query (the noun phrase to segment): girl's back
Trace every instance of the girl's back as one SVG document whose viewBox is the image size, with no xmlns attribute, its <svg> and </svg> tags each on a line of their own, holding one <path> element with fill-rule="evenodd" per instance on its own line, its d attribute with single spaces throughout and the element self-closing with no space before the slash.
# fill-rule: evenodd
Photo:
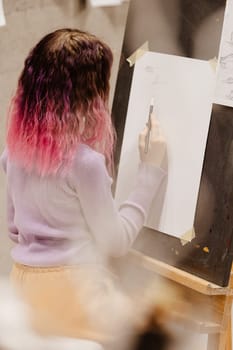
<svg viewBox="0 0 233 350">
<path fill-rule="evenodd" d="M 98 171 L 98 166 L 102 167 L 103 161 L 103 156 L 86 145 L 80 145 L 75 155 L 70 171 L 64 176 L 60 174 L 42 177 L 35 173 L 28 173 L 24 168 L 9 160 L 5 151 L 2 158 L 2 162 L 7 173 L 8 181 L 8 205 L 12 209 L 8 212 L 9 228 L 11 237 L 17 244 L 12 251 L 12 256 L 14 260 L 26 265 L 39 266 L 53 266 L 58 264 L 72 264 L 101 262 L 103 258 L 98 252 L 94 238 L 91 234 L 90 230 L 83 214 L 79 198 L 79 194 L 87 187 L 91 187 L 90 183 L 93 172 Z M 106 172 L 106 182 L 108 183 L 110 179 Z M 101 206 L 101 198 L 97 198 Z M 93 200 L 95 194 L 92 192 Z"/>
</svg>

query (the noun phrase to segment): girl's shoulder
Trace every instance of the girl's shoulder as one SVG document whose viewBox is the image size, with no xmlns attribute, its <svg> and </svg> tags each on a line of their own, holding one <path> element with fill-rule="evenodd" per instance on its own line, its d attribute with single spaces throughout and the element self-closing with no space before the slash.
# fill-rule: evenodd
<svg viewBox="0 0 233 350">
<path fill-rule="evenodd" d="M 107 171 L 105 163 L 105 159 L 104 155 L 98 152 L 87 145 L 83 144 L 80 144 L 75 154 L 72 166 L 71 171 L 68 176 L 68 180 L 71 186 L 75 185 L 84 186 L 84 187 L 88 184 L 92 185 L 94 183 L 108 183 L 112 181 Z"/>
<path fill-rule="evenodd" d="M 105 164 L 105 159 L 104 155 L 98 152 L 89 146 L 85 144 L 80 144 L 77 149 L 74 156 L 74 165 L 77 166 L 93 167 Z"/>
<path fill-rule="evenodd" d="M 72 169 L 74 170 L 77 175 L 77 172 L 86 175 L 84 174 L 96 173 L 94 174 L 102 173 L 107 171 L 105 163 L 105 159 L 104 155 L 98 152 L 89 146 L 85 144 L 80 144 L 78 147 L 77 151 L 75 152 Z"/>
</svg>

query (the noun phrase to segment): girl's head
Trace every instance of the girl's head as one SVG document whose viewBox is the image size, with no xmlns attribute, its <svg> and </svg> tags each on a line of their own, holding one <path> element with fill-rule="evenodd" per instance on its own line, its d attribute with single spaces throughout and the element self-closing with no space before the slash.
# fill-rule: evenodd
<svg viewBox="0 0 233 350">
<path fill-rule="evenodd" d="M 59 29 L 45 36 L 31 51 L 25 61 L 24 67 L 19 80 L 17 90 L 11 104 L 7 138 L 7 143 L 9 155 L 13 160 L 17 161 L 28 171 L 35 171 L 41 175 L 55 174 L 64 164 L 68 166 L 71 162 L 74 153 L 80 143 L 85 143 L 105 155 L 108 166 L 112 165 L 112 154 L 114 139 L 114 134 L 108 108 L 109 83 L 111 67 L 113 59 L 112 52 L 108 46 L 93 35 L 76 29 Z"/>
</svg>

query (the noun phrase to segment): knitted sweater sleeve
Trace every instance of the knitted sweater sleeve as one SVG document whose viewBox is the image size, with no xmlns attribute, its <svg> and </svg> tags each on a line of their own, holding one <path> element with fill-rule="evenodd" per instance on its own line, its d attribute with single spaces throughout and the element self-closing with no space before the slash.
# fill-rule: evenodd
<svg viewBox="0 0 233 350">
<path fill-rule="evenodd" d="M 94 156 L 86 156 L 84 161 L 78 161 L 74 169 L 73 178 L 73 183 L 83 211 L 84 216 L 89 227 L 90 231 L 101 251 L 108 256 L 120 256 L 126 254 L 140 231 L 144 223 L 153 199 L 161 184 L 166 173 L 161 169 L 152 165 L 144 163 L 140 164 L 135 185 L 127 200 L 118 209 L 113 198 L 111 188 L 112 180 L 108 174 L 103 156 L 95 152 Z"/>
</svg>

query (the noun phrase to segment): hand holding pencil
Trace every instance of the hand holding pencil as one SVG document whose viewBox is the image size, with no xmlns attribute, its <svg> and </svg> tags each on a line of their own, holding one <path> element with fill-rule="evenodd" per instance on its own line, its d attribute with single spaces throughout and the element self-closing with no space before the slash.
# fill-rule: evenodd
<svg viewBox="0 0 233 350">
<path fill-rule="evenodd" d="M 160 167 L 162 166 L 163 160 L 166 154 L 167 148 L 165 139 L 162 134 L 160 126 L 158 121 L 153 113 L 150 113 L 148 122 L 146 127 L 139 135 L 139 149 L 141 161 L 153 164 L 154 165 Z"/>
</svg>

